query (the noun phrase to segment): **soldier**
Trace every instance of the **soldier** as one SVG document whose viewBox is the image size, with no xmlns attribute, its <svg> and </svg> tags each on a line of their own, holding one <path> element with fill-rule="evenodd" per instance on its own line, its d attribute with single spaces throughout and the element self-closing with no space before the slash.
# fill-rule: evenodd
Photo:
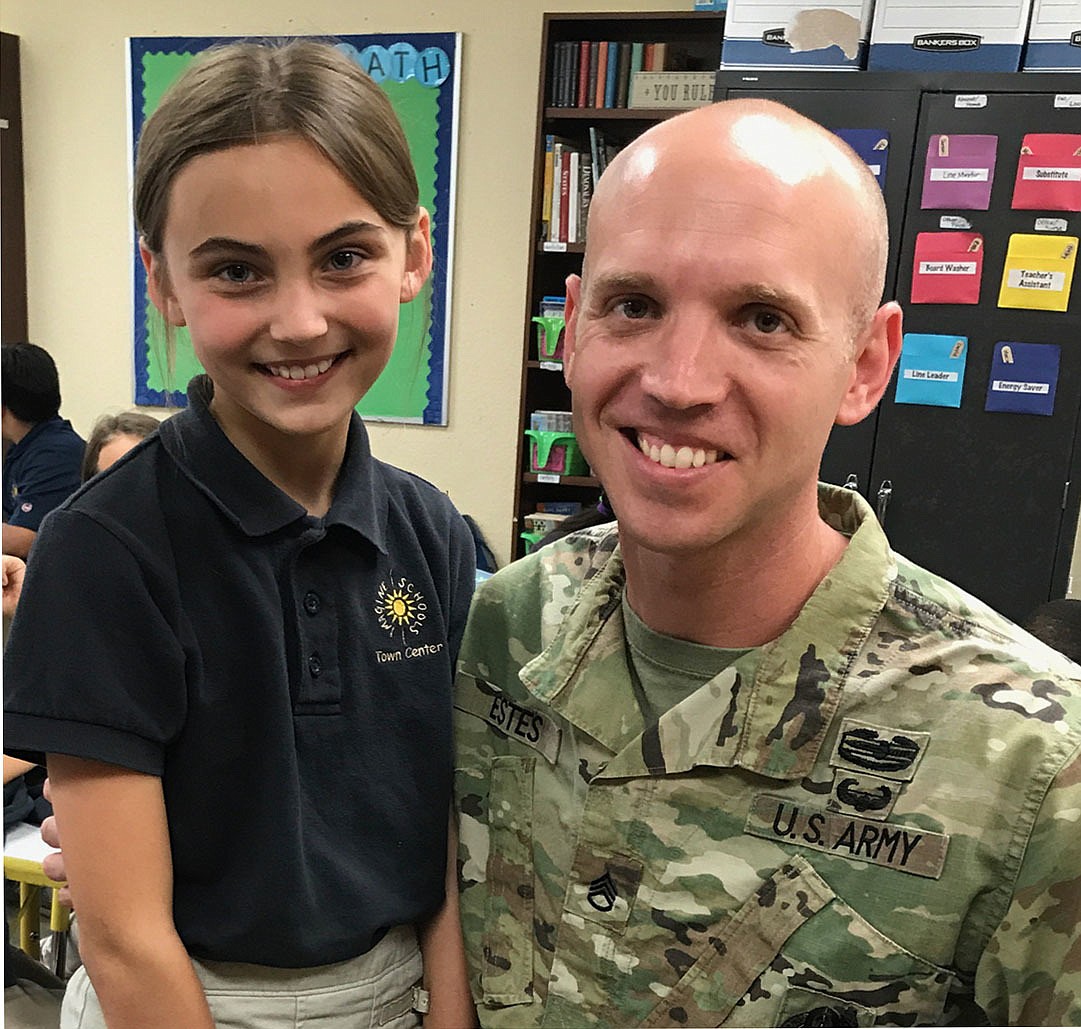
<svg viewBox="0 0 1081 1029">
<path fill-rule="evenodd" d="M 816 484 L 819 461 L 832 425 L 862 420 L 884 394 L 901 347 L 901 309 L 881 299 L 887 250 L 886 212 L 872 174 L 828 132 L 774 102 L 739 99 L 684 114 L 651 129 L 614 159 L 594 194 L 583 274 L 567 279 L 566 377 L 573 394 L 575 431 L 620 521 L 565 538 L 498 573 L 478 590 L 462 649 L 455 697 L 461 904 L 474 996 L 483 1026 L 708 1026 L 926 1024 L 1081 1024 L 1081 670 L 970 596 L 892 551 L 867 504 L 855 493 Z"/>
</svg>

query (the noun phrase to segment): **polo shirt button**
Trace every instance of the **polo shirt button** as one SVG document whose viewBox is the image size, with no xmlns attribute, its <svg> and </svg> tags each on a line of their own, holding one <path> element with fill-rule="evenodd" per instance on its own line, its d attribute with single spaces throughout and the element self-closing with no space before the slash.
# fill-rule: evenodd
<svg viewBox="0 0 1081 1029">
<path fill-rule="evenodd" d="M 305 596 L 303 602 L 304 609 L 309 615 L 314 616 L 320 610 L 321 602 L 319 595 L 313 591 L 308 591 Z"/>
<path fill-rule="evenodd" d="M 309 671 L 313 677 L 317 677 L 321 674 L 322 668 L 321 661 L 317 653 L 309 656 L 308 663 Z"/>
</svg>

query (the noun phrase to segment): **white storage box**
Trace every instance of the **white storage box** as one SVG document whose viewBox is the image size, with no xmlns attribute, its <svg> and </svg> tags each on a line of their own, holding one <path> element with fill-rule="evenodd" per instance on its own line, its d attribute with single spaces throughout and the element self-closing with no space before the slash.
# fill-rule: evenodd
<svg viewBox="0 0 1081 1029">
<path fill-rule="evenodd" d="M 780 69 L 857 71 L 865 65 L 873 0 L 804 0 L 796 3 L 773 0 L 728 0 L 720 67 L 725 70 L 776 70 Z"/>
<path fill-rule="evenodd" d="M 953 0 L 877 0 L 872 23 L 868 70 L 975 71 L 1017 71 L 1020 67 L 1022 51 L 1032 0 L 968 0 L 964 4 Z"/>
</svg>

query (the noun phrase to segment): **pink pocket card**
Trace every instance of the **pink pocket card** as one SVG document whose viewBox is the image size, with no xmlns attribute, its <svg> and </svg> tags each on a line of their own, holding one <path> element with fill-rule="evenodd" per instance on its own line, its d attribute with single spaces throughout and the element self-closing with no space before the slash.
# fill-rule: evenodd
<svg viewBox="0 0 1081 1029">
<path fill-rule="evenodd" d="M 988 210 L 996 160 L 997 135 L 955 135 L 935 134 L 929 140 L 925 165 L 921 209 L 947 209 Z"/>
<path fill-rule="evenodd" d="M 1045 134 L 1026 134 L 1022 143 L 1011 206 L 1015 209 L 1081 212 L 1081 134 L 1049 133 Z"/>
<path fill-rule="evenodd" d="M 980 234 L 972 232 L 922 232 L 917 235 L 914 252 L 911 303 L 916 304 L 978 304 L 982 277 L 983 239 Z"/>
</svg>

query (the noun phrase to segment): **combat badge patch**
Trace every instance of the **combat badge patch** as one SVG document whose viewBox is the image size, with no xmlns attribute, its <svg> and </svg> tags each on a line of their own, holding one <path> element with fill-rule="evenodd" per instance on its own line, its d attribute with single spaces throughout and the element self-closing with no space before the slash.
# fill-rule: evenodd
<svg viewBox="0 0 1081 1029">
<path fill-rule="evenodd" d="M 836 772 L 833 788 L 826 806 L 832 811 L 879 820 L 885 820 L 891 812 L 904 784 L 896 781 L 860 772 L 843 769 Z"/>
<path fill-rule="evenodd" d="M 755 798 L 744 830 L 753 835 L 855 860 L 868 862 L 910 874 L 936 879 L 940 877 L 945 860 L 949 839 L 945 834 L 933 833 L 897 823 L 881 822 L 796 804 L 785 798 L 764 794 Z"/>
<path fill-rule="evenodd" d="M 455 688 L 454 707 L 484 720 L 510 738 L 535 750 L 554 765 L 558 757 L 562 730 L 549 716 L 511 701 L 497 686 L 465 674 L 460 674 Z"/>
<path fill-rule="evenodd" d="M 846 718 L 842 722 L 840 733 L 829 763 L 833 767 L 869 773 L 893 780 L 907 781 L 912 779 L 930 738 L 930 734 L 896 730 Z"/>
</svg>

